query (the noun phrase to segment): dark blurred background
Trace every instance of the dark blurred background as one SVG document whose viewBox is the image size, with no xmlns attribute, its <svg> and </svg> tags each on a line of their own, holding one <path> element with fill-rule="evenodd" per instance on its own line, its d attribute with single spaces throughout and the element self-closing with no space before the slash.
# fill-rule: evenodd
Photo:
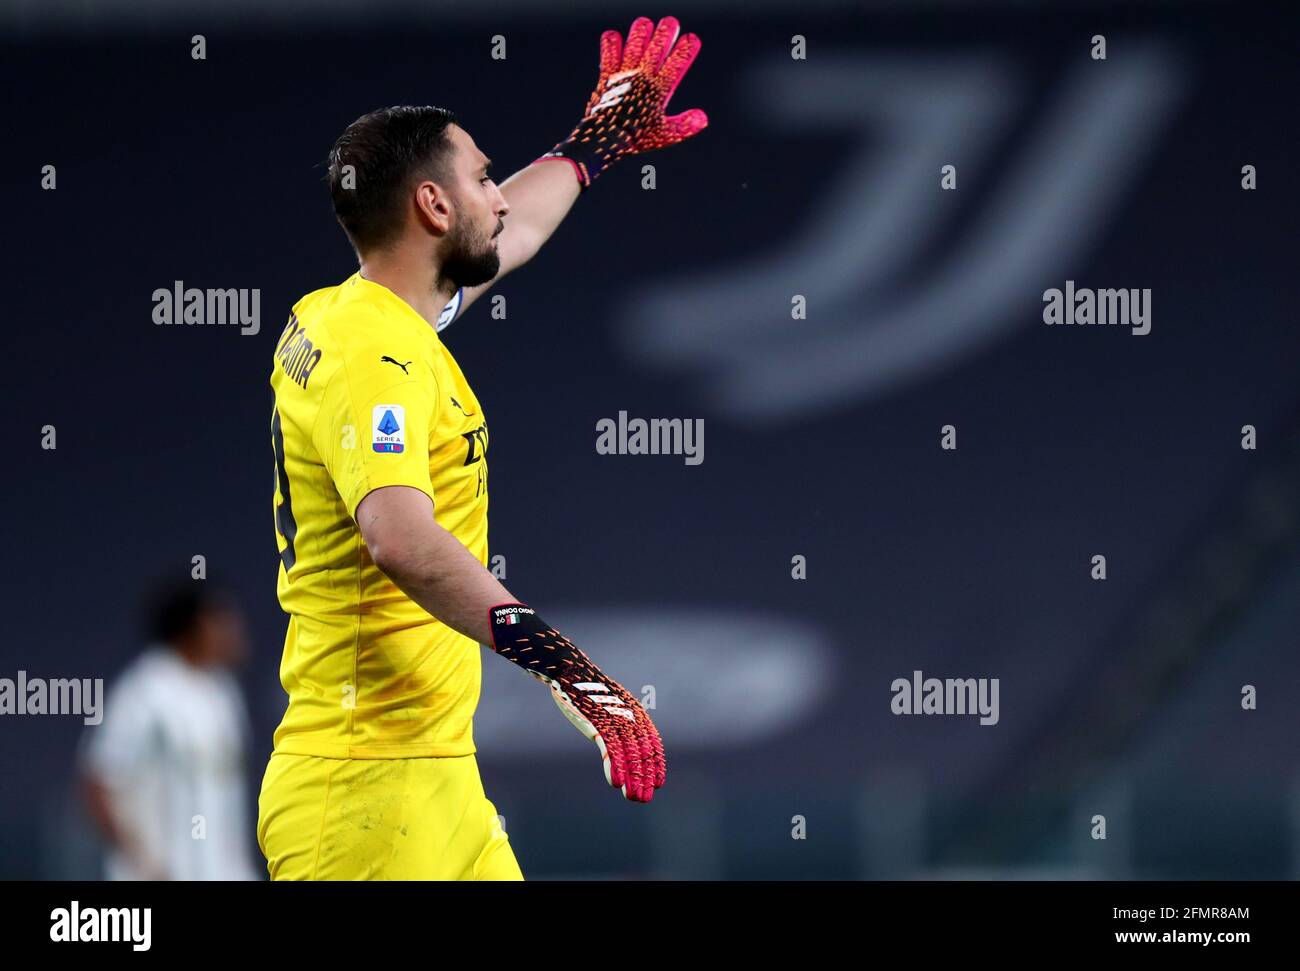
<svg viewBox="0 0 1300 971">
<path fill-rule="evenodd" d="M 152 577 L 187 575 L 196 554 L 238 591 L 255 646 L 240 676 L 254 725 L 248 770 L 250 811 L 285 699 L 276 675 L 286 620 L 276 604 L 268 379 L 272 349 L 294 300 L 356 269 L 322 183 L 324 152 L 351 119 L 382 104 L 431 103 L 453 108 L 504 179 L 568 134 L 595 82 L 599 32 L 673 13 L 704 47 L 669 109 L 705 108 L 712 124 L 689 143 L 615 167 L 592 187 L 541 254 L 443 332 L 491 421 L 491 543 L 513 592 L 539 608 L 633 690 L 651 684 L 670 759 L 669 784 L 647 810 L 607 792 L 595 756 L 530 680 L 488 655 L 476 735 L 484 778 L 527 877 L 809 878 L 948 877 L 1293 878 L 1300 874 L 1300 392 L 1296 302 L 1296 27 L 1293 4 L 894 3 L 460 4 L 17 3 L 0 12 L 5 268 L 6 614 L 0 677 L 113 678 L 142 646 L 137 606 Z M 0 717 L 0 878 L 94 877 L 99 853 L 72 786 L 80 717 Z M 1042 293 L 1069 280 L 1081 287 L 1151 288 L 1152 332 L 1044 325 Z M 261 330 L 155 326 L 151 293 L 179 280 L 198 288 L 260 288 Z M 893 715 L 890 683 L 913 673 L 1000 680 L 1000 720 Z M 594 423 L 619 415 L 705 419 L 705 458 L 597 455 Z M 642 189 L 640 162 L 656 166 L 656 189 Z M 807 320 L 790 319 L 793 295 L 807 297 Z M 939 188 L 945 164 L 957 166 L 957 190 Z M 1095 814 L 1107 817 L 1107 840 L 1089 838 Z M 44 425 L 56 426 L 58 449 L 39 447 Z M 1242 709 L 1242 686 L 1257 687 L 1258 709 Z M 1242 189 L 1242 166 L 1256 166 L 1258 189 Z M 41 167 L 53 164 L 58 189 L 41 189 Z M 807 59 L 790 58 L 792 36 L 806 37 Z M 1089 576 L 1096 554 L 1107 557 L 1108 579 Z M 807 579 L 792 579 L 792 556 L 807 557 Z M 206 38 L 206 60 L 191 59 L 192 35 Z M 1258 448 L 1241 448 L 1243 425 L 1256 427 Z M 506 296 L 506 319 L 489 315 L 494 294 Z M 939 447 L 950 423 L 959 448 Z"/>
</svg>

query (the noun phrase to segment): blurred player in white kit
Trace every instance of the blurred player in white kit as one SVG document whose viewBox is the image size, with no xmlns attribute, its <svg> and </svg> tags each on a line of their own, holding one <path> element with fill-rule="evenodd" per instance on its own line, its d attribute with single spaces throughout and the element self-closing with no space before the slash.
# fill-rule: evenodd
<svg viewBox="0 0 1300 971">
<path fill-rule="evenodd" d="M 260 868 L 253 863 L 250 835 L 252 827 L 245 771 L 246 746 L 250 735 L 247 713 L 230 669 L 244 658 L 248 646 L 242 614 L 232 598 L 203 580 L 190 580 L 160 592 L 151 611 L 152 643 L 122 673 L 107 693 L 102 724 L 87 728 L 80 753 L 86 806 L 109 846 L 104 875 L 111 880 L 258 880 Z"/>
</svg>

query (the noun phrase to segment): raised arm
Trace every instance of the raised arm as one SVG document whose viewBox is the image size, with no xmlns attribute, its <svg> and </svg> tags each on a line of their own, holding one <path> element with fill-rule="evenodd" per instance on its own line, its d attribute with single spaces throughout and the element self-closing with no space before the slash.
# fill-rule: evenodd
<svg viewBox="0 0 1300 971">
<path fill-rule="evenodd" d="M 531 164 L 511 176 L 499 187 L 511 210 L 499 239 L 500 269 L 492 281 L 463 290 L 461 312 L 507 274 L 532 259 L 564 219 L 582 190 L 569 165 Z"/>
<path fill-rule="evenodd" d="M 673 17 L 665 17 L 657 24 L 642 16 L 631 24 L 626 41 L 617 30 L 607 30 L 601 35 L 599 77 L 580 120 L 568 137 L 528 166 L 511 176 L 500 188 L 509 203 L 511 213 L 498 243 L 502 268 L 491 282 L 463 290 L 462 310 L 508 273 L 532 258 L 555 231 L 576 200 L 603 171 L 619 159 L 673 145 L 701 132 L 709 123 L 705 112 L 694 108 L 669 117 L 666 113 L 667 104 L 698 54 L 702 43 L 696 34 L 679 35 L 680 23 Z M 565 164 L 543 164 L 558 160 Z"/>
</svg>

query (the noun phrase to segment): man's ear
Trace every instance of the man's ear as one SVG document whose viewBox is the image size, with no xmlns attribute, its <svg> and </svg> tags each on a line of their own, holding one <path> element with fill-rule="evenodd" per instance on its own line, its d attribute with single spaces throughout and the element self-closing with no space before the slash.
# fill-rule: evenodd
<svg viewBox="0 0 1300 971">
<path fill-rule="evenodd" d="M 428 226 L 433 232 L 442 235 L 449 231 L 452 218 L 450 195 L 436 182 L 425 181 L 418 184 L 415 190 L 415 200 L 417 208 Z"/>
</svg>

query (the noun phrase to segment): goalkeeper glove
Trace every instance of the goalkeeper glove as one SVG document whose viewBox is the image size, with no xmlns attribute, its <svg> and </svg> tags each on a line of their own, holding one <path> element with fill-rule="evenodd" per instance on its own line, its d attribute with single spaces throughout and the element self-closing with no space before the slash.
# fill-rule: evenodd
<svg viewBox="0 0 1300 971">
<path fill-rule="evenodd" d="M 706 128 L 709 119 L 701 109 L 691 109 L 673 116 L 665 116 L 666 105 L 700 50 L 701 42 L 695 33 L 678 38 L 680 23 L 672 16 L 663 18 L 656 27 L 648 17 L 637 18 L 629 29 L 626 46 L 618 30 L 608 30 L 601 35 L 599 80 L 586 105 L 583 118 L 566 139 L 533 163 L 559 157 L 573 164 L 583 191 L 608 166 L 624 156 L 650 151 L 680 142 Z"/>
<path fill-rule="evenodd" d="M 581 650 L 541 620 L 533 609 L 517 602 L 491 607 L 488 614 L 494 650 L 550 686 L 553 700 L 570 722 L 600 749 L 606 780 L 633 802 L 649 802 L 666 779 L 665 754 L 660 736 L 642 706 L 626 689 L 602 673 Z"/>
</svg>

